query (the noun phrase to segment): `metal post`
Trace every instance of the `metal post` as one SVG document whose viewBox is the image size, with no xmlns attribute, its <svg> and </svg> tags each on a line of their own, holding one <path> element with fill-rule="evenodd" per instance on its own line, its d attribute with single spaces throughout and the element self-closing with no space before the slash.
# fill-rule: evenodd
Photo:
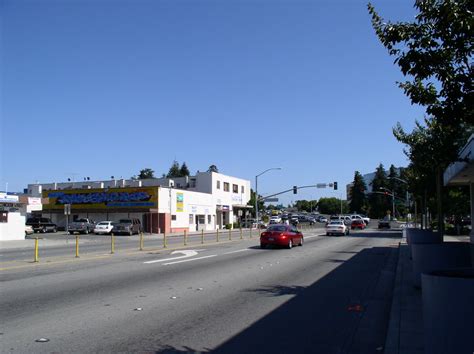
<svg viewBox="0 0 474 354">
<path fill-rule="evenodd" d="M 184 246 L 188 245 L 187 244 L 187 230 L 184 230 Z"/>
<path fill-rule="evenodd" d="M 143 251 L 144 241 L 143 236 L 143 232 L 140 232 L 140 241 L 139 250 L 142 251 Z"/>
<path fill-rule="evenodd" d="M 163 234 L 163 248 L 167 248 L 166 235 L 166 231 L 164 231 Z"/>
<path fill-rule="evenodd" d="M 253 225 L 251 225 L 250 230 L 250 238 L 252 238 L 252 233 Z"/>
<path fill-rule="evenodd" d="M 219 242 L 219 229 L 217 229 L 216 240 L 216 242 Z"/>
<path fill-rule="evenodd" d="M 233 230 L 229 229 L 229 242 L 232 238 L 231 235 L 231 231 Z"/>
<path fill-rule="evenodd" d="M 76 235 L 76 239 L 75 252 L 76 253 L 75 256 L 77 258 L 79 258 L 79 235 Z"/>
<path fill-rule="evenodd" d="M 112 232 L 111 234 L 111 254 L 114 254 L 115 246 L 114 234 Z"/>
<path fill-rule="evenodd" d="M 201 244 L 204 244 L 204 231 L 202 228 L 201 233 Z"/>
<path fill-rule="evenodd" d="M 259 221 L 258 210 L 258 174 L 255 178 L 255 204 L 256 216 L 256 220 L 257 226 Z"/>
<path fill-rule="evenodd" d="M 393 212 L 392 217 L 392 219 L 395 218 L 395 193 L 396 192 L 392 191 L 392 214 Z"/>
<path fill-rule="evenodd" d="M 243 239 L 242 228 L 241 226 L 240 228 L 240 239 L 242 240 Z"/>
<path fill-rule="evenodd" d="M 39 262 L 39 241 L 37 236 L 35 239 L 35 244 L 34 259 L 34 263 Z"/>
</svg>

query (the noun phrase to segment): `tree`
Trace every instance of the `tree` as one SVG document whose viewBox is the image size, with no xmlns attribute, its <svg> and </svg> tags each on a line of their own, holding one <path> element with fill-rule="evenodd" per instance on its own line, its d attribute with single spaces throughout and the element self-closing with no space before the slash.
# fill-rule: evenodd
<svg viewBox="0 0 474 354">
<path fill-rule="evenodd" d="M 168 178 L 173 178 L 180 177 L 180 168 L 179 163 L 175 160 L 174 160 L 171 167 L 170 168 L 168 174 L 165 176 Z"/>
<path fill-rule="evenodd" d="M 357 171 L 355 171 L 354 179 L 350 191 L 351 196 L 349 206 L 350 211 L 355 212 L 360 212 L 358 213 L 364 212 L 365 214 L 367 207 L 367 197 L 366 193 L 367 189 L 365 182 L 361 174 Z"/>
<path fill-rule="evenodd" d="M 185 162 L 183 162 L 181 166 L 179 171 L 180 177 L 190 176 L 190 172 Z"/>
<path fill-rule="evenodd" d="M 213 164 L 214 165 L 210 165 L 207 171 L 208 172 L 214 172 L 218 173 L 219 172 L 217 166 Z"/>
<path fill-rule="evenodd" d="M 256 195 L 255 191 L 252 188 L 251 191 L 251 197 L 247 205 L 254 207 L 255 207 L 255 203 Z M 264 202 L 261 200 L 259 200 L 258 203 L 258 207 L 259 211 L 264 210 Z M 254 218 L 255 216 L 255 210 L 254 208 L 251 212 L 253 216 Z M 259 197 L 261 197 L 260 195 Z"/>
<path fill-rule="evenodd" d="M 295 204 L 295 207 L 299 210 L 297 211 L 302 211 L 311 212 L 316 209 L 317 205 L 318 202 L 316 200 L 312 200 L 308 201 L 309 200 L 297 200 Z"/>
<path fill-rule="evenodd" d="M 319 212 L 322 214 L 337 214 L 341 213 L 341 204 L 342 206 L 342 213 L 346 213 L 348 212 L 348 208 L 347 201 L 341 200 L 337 198 L 333 197 L 329 198 L 320 198 L 318 202 Z"/>
<path fill-rule="evenodd" d="M 388 183 L 386 173 L 382 164 L 379 164 L 375 172 L 375 176 L 371 183 L 372 188 L 372 192 L 368 198 L 369 202 L 369 215 L 374 218 L 381 218 L 387 215 L 387 211 L 392 211 L 391 202 L 391 197 L 386 193 L 388 193 L 384 188 L 388 188 Z"/>
<path fill-rule="evenodd" d="M 417 122 L 413 133 L 406 133 L 399 122 L 394 130 L 395 137 L 401 142 L 409 146 L 408 156 L 414 173 L 422 172 L 420 178 L 436 185 L 438 224 L 442 227 L 438 230 L 442 233 L 443 217 L 442 199 L 443 195 L 442 174 L 449 164 L 457 160 L 459 151 L 468 137 L 474 130 L 474 118 L 472 106 L 473 95 L 472 85 L 474 76 L 472 66 L 474 27 L 472 19 L 474 4 L 471 0 L 415 0 L 415 7 L 419 12 L 414 22 L 384 22 L 370 3 L 367 8 L 372 17 L 372 23 L 377 35 L 390 54 L 396 57 L 395 62 L 400 68 L 403 74 L 411 77 L 411 81 L 398 83 L 413 104 L 425 105 L 428 116 L 424 120 L 425 126 Z"/>
<path fill-rule="evenodd" d="M 148 179 L 155 178 L 154 174 L 154 170 L 153 170 L 149 168 L 147 168 L 140 170 L 140 171 L 137 177 L 137 175 L 132 176 L 131 179 L 135 180 L 142 179 Z"/>
</svg>

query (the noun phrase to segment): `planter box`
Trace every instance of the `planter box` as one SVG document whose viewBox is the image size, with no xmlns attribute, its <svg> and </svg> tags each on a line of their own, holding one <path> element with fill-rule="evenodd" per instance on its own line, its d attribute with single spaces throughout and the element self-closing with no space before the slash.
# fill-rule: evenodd
<svg viewBox="0 0 474 354">
<path fill-rule="evenodd" d="M 472 267 L 471 266 L 470 244 L 466 242 L 444 242 L 446 243 L 428 244 L 412 244 L 411 246 L 413 259 L 412 258 L 413 271 L 413 275 L 414 287 L 421 288 L 421 274 L 443 269 Z"/>
<path fill-rule="evenodd" d="M 432 354 L 443 354 L 447 353 L 466 354 L 472 354 L 474 350 L 474 268 L 468 268 L 466 269 L 444 270 L 436 271 L 422 275 L 422 285 L 423 291 L 422 295 L 423 307 L 424 335 L 424 352 Z"/>
<path fill-rule="evenodd" d="M 409 245 L 413 244 L 428 243 L 439 243 L 443 241 L 443 237 L 439 233 L 424 229 L 408 228 L 404 230 L 404 234 L 406 238 Z"/>
</svg>

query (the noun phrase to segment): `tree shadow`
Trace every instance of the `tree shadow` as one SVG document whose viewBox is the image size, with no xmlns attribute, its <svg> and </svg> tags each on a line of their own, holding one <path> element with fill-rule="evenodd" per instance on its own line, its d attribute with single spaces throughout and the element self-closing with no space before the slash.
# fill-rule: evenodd
<svg viewBox="0 0 474 354">
<path fill-rule="evenodd" d="M 290 295 L 296 295 L 302 292 L 306 287 L 300 286 L 285 286 L 277 285 L 275 286 L 269 286 L 264 288 L 248 289 L 243 291 L 248 292 L 254 292 L 265 295 L 277 296 Z"/>
</svg>

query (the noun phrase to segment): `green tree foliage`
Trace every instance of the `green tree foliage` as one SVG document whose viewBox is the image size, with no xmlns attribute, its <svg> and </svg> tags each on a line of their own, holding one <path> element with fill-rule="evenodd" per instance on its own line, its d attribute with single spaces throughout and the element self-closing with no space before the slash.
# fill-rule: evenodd
<svg viewBox="0 0 474 354">
<path fill-rule="evenodd" d="M 154 170 L 153 170 L 149 168 L 147 168 L 140 170 L 140 171 L 137 177 L 137 175 L 132 176 L 131 179 L 137 180 L 138 179 L 146 179 L 155 178 L 154 174 Z"/>
<path fill-rule="evenodd" d="M 353 212 L 365 213 L 367 209 L 367 194 L 366 196 L 367 187 L 363 178 L 361 174 L 357 171 L 355 171 L 354 179 L 350 191 L 351 196 L 349 206 L 349 210 Z"/>
<path fill-rule="evenodd" d="M 179 163 L 175 160 L 174 160 L 171 167 L 170 168 L 168 174 L 165 176 L 168 178 L 172 178 L 181 177 Z"/>
<path fill-rule="evenodd" d="M 181 177 L 188 176 L 190 176 L 190 172 L 185 162 L 183 162 L 180 168 L 180 171 L 179 172 Z"/>
<path fill-rule="evenodd" d="M 379 164 L 375 172 L 374 180 L 371 183 L 372 188 L 372 192 L 369 197 L 369 215 L 374 218 L 381 218 L 387 215 L 387 211 L 392 211 L 391 197 L 384 194 L 386 192 L 384 188 L 388 189 L 389 187 L 387 178 L 386 173 L 382 164 Z"/>
<path fill-rule="evenodd" d="M 255 191 L 252 188 L 251 191 L 251 197 L 247 205 L 254 207 L 255 207 L 255 203 L 256 195 Z M 262 202 L 260 199 L 258 202 L 258 207 L 259 211 L 261 211 L 265 209 L 263 200 Z M 252 211 L 251 209 L 252 216 L 255 217 L 255 209 L 253 209 Z M 261 197 L 260 195 L 259 197 Z"/>
<path fill-rule="evenodd" d="M 296 200 L 295 207 L 296 207 L 298 211 L 303 211 L 310 212 L 314 211 L 317 207 L 317 203 L 319 203 L 315 200 L 309 200 L 311 201 L 305 200 L 298 200 L 297 202 Z"/>
<path fill-rule="evenodd" d="M 208 172 L 214 172 L 218 173 L 219 172 L 217 166 L 213 164 L 214 165 L 210 165 L 207 171 Z"/>
<path fill-rule="evenodd" d="M 329 198 L 320 198 L 318 202 L 318 206 L 320 214 L 340 214 L 341 210 L 341 202 L 342 204 L 342 212 L 347 214 L 348 210 L 348 206 L 347 201 L 341 200 L 337 198 L 333 197 Z"/>
</svg>

